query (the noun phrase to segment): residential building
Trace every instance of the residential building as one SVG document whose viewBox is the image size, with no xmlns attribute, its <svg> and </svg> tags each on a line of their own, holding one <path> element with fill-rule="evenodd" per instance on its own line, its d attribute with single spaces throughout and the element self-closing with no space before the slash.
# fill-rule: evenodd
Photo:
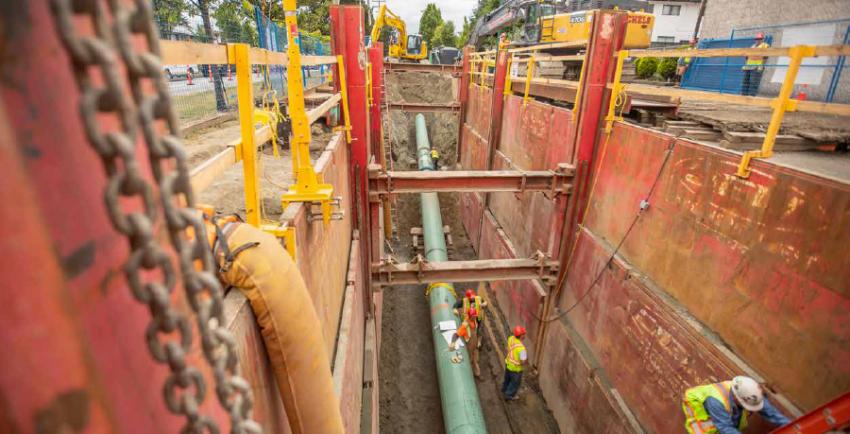
<svg viewBox="0 0 850 434">
<path fill-rule="evenodd" d="M 653 44 L 657 46 L 672 45 L 689 42 L 693 37 L 695 27 L 698 19 L 700 7 L 700 0 L 666 0 L 662 1 L 649 1 L 653 6 L 653 13 L 656 17 L 651 40 Z"/>
</svg>

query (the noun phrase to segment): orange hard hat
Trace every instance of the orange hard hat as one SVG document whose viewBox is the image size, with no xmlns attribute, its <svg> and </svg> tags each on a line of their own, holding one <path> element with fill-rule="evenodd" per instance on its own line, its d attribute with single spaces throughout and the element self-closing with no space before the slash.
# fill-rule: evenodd
<svg viewBox="0 0 850 434">
<path fill-rule="evenodd" d="M 469 317 L 477 317 L 478 313 L 476 309 L 474 307 L 470 307 L 472 308 L 469 308 L 468 313 Z"/>
<path fill-rule="evenodd" d="M 515 325 L 513 332 L 515 337 L 520 337 L 525 335 L 526 334 L 526 330 L 523 326 L 519 325 L 517 325 L 516 327 Z"/>
<path fill-rule="evenodd" d="M 763 32 L 759 32 L 755 34 L 755 39 L 764 39 L 765 35 Z"/>
<path fill-rule="evenodd" d="M 466 298 L 470 298 L 470 299 L 474 297 L 475 295 L 474 291 L 472 289 L 468 289 L 467 291 L 466 289 L 465 296 Z"/>
</svg>

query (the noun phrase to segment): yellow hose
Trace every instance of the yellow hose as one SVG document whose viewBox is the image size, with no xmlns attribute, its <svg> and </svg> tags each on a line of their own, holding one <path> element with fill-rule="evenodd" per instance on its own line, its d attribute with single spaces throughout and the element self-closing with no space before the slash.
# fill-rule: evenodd
<svg viewBox="0 0 850 434">
<path fill-rule="evenodd" d="M 296 434 L 329 433 L 343 433 L 343 424 L 338 401 L 333 388 L 329 357 L 325 348 L 321 324 L 301 274 L 288 254 L 275 237 L 248 224 L 230 223 L 223 228 L 228 249 L 216 244 L 216 258 L 219 264 L 226 264 L 225 251 L 234 252 L 242 246 L 251 246 L 238 252 L 220 276 L 224 282 L 241 290 L 250 303 L 260 328 L 292 431 Z"/>
</svg>

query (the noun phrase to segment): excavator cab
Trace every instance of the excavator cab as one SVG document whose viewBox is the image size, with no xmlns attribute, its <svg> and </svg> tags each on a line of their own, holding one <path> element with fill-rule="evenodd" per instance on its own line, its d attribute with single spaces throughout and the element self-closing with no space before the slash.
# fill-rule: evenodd
<svg viewBox="0 0 850 434">
<path fill-rule="evenodd" d="M 421 54 L 422 40 L 422 36 L 417 34 L 413 34 L 408 36 L 407 41 L 407 55 L 417 55 Z"/>
<path fill-rule="evenodd" d="M 540 40 L 542 19 L 544 17 L 553 15 L 557 12 L 554 4 L 536 2 L 527 5 L 523 11 L 524 21 L 521 34 L 518 42 L 528 44 L 532 44 L 536 43 Z"/>
</svg>

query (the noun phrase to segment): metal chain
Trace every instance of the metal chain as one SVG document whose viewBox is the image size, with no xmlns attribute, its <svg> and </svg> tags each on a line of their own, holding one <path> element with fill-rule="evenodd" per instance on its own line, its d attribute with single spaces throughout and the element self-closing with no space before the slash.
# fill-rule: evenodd
<svg viewBox="0 0 850 434">
<path fill-rule="evenodd" d="M 142 174 L 142 162 L 136 158 L 136 140 L 140 129 L 147 147 L 149 163 L 159 188 L 159 195 L 171 244 L 176 252 L 189 303 L 196 314 L 202 351 L 214 374 L 217 398 L 230 416 L 232 433 L 259 433 L 263 430 L 252 418 L 253 401 L 250 384 L 240 376 L 235 340 L 225 326 L 222 288 L 215 275 L 213 259 L 206 240 L 204 222 L 195 210 L 187 162 L 178 134 L 178 127 L 159 61 L 158 34 L 152 20 L 152 11 L 148 0 L 134 0 L 131 6 L 120 0 L 106 0 L 108 11 L 101 0 L 52 0 L 52 8 L 56 26 L 72 63 L 77 84 L 81 92 L 80 112 L 88 139 L 100 157 L 109 179 L 104 196 L 109 217 L 115 229 L 128 239 L 131 252 L 123 269 L 134 297 L 148 306 L 152 318 L 145 335 L 151 356 L 160 363 L 167 363 L 171 371 L 163 387 L 164 400 L 169 411 L 187 417 L 181 433 L 219 433 L 220 429 L 212 418 L 198 412 L 206 394 L 206 383 L 199 369 L 188 365 L 186 358 L 192 343 L 192 329 L 189 319 L 171 305 L 171 296 L 178 279 L 172 259 L 157 239 L 155 230 L 158 214 L 154 187 Z M 90 25 L 89 35 L 80 35 L 77 24 L 83 16 Z M 106 130 L 101 121 L 109 117 L 117 118 L 120 126 Z M 136 52 L 133 46 L 142 37 L 149 51 Z M 132 203 L 142 203 L 142 211 L 133 210 Z M 126 85 L 132 90 L 132 100 L 125 91 Z"/>
</svg>

